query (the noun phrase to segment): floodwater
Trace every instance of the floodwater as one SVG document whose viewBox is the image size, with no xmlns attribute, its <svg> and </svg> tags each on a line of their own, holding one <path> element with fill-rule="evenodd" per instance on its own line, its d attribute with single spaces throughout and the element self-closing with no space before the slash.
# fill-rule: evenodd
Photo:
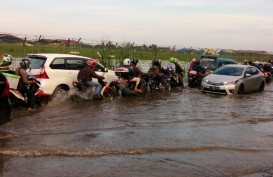
<svg viewBox="0 0 273 177">
<path fill-rule="evenodd" d="M 273 176 L 273 83 L 267 84 L 264 92 L 233 96 L 223 96 L 203 93 L 199 90 L 190 88 L 176 89 L 170 92 L 160 92 L 142 97 L 118 98 L 108 102 L 104 100 L 100 101 L 81 101 L 51 102 L 47 105 L 34 111 L 28 111 L 23 108 L 12 110 L 12 121 L 0 127 L 0 175 L 5 176 L 28 176 L 57 177 L 61 176 L 70 177 L 80 176 L 119 177 L 158 177 L 227 176 Z"/>
</svg>

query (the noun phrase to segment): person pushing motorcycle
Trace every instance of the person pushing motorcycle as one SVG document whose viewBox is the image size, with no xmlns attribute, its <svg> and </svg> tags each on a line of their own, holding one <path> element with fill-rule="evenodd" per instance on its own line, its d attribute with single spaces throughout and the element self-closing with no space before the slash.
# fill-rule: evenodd
<svg viewBox="0 0 273 177">
<path fill-rule="evenodd" d="M 102 94 L 101 96 L 100 92 L 102 88 L 102 85 L 98 82 L 96 82 L 92 81 L 92 78 L 98 78 L 96 79 L 101 80 L 106 79 L 103 76 L 97 75 L 95 71 L 94 72 L 94 67 L 97 63 L 97 61 L 93 60 L 88 60 L 86 65 L 82 68 L 80 69 L 78 74 L 77 76 L 77 80 L 80 82 L 82 82 L 91 87 L 95 87 L 95 92 L 94 99 L 100 99 L 102 98 Z"/>
<path fill-rule="evenodd" d="M 27 103 L 29 110 L 30 110 L 34 109 L 35 99 L 35 95 L 30 89 L 29 85 L 37 82 L 35 81 L 37 80 L 29 80 L 28 78 L 27 69 L 28 69 L 30 64 L 30 60 L 26 59 L 22 59 L 20 62 L 19 67 L 18 66 L 15 72 L 16 75 L 20 76 L 19 82 L 18 83 L 17 90 L 23 95 L 25 95 L 26 93 L 27 99 Z"/>
</svg>

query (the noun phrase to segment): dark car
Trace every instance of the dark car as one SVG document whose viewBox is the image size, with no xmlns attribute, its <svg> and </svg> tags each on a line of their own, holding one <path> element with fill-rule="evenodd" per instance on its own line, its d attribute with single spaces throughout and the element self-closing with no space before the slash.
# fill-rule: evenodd
<svg viewBox="0 0 273 177">
<path fill-rule="evenodd" d="M 270 82 L 272 79 L 272 74 L 273 68 L 272 70 L 272 65 L 271 63 L 263 62 L 257 62 L 259 61 L 255 62 L 255 64 L 264 75 L 267 82 Z"/>
<path fill-rule="evenodd" d="M 206 75 L 211 73 L 217 69 L 224 65 L 231 64 L 237 64 L 236 60 L 228 58 L 221 58 L 214 56 L 201 56 L 200 60 L 199 58 L 200 64 L 200 66 L 204 68 L 206 71 Z"/>
<path fill-rule="evenodd" d="M 11 109 L 11 105 L 9 99 L 9 84 L 7 79 L 1 71 L 0 72 L 0 124 L 3 124 L 10 121 Z"/>
</svg>

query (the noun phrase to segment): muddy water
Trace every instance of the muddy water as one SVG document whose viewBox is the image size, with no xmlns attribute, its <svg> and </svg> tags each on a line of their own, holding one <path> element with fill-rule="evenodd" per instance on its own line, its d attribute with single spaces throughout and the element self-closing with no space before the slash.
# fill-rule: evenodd
<svg viewBox="0 0 273 177">
<path fill-rule="evenodd" d="M 49 105 L 32 112 L 26 111 L 22 108 L 14 110 L 12 114 L 13 121 L 0 127 L 0 171 L 3 176 L 105 176 L 117 177 L 124 176 L 147 176 L 151 177 L 164 176 L 252 176 L 273 175 L 273 83 L 267 85 L 263 93 L 254 93 L 236 96 L 222 96 L 202 93 L 197 89 L 186 88 L 174 90 L 170 93 L 160 92 L 143 97 L 131 98 L 118 98 L 110 102 L 102 101 L 50 102 Z"/>
</svg>

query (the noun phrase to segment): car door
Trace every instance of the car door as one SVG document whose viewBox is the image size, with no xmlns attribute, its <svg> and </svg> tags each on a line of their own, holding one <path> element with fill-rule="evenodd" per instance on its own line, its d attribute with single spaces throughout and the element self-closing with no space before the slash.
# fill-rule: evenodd
<svg viewBox="0 0 273 177">
<path fill-rule="evenodd" d="M 251 67 L 252 72 L 253 90 L 251 91 L 258 91 L 260 87 L 261 81 L 262 83 L 262 78 L 259 70 L 255 67 Z"/>
<path fill-rule="evenodd" d="M 71 89 L 72 87 L 72 83 L 73 81 L 77 81 L 77 76 L 80 69 L 85 66 L 86 63 L 84 58 L 70 57 L 66 58 L 65 59 L 66 71 L 65 75 L 66 79 L 66 83 Z"/>
<path fill-rule="evenodd" d="M 50 79 L 45 79 L 41 80 L 42 84 L 42 85 L 41 89 L 45 91 L 47 93 L 52 94 L 53 92 L 59 85 L 64 84 L 65 84 L 66 77 L 65 76 L 65 59 L 61 57 L 57 57 L 52 60 L 53 61 L 49 64 L 49 68 L 46 69 L 46 72 L 49 78 Z"/>
<path fill-rule="evenodd" d="M 244 84 L 244 88 L 245 92 L 250 92 L 252 91 L 254 86 L 256 85 L 253 83 L 254 79 L 252 75 L 252 71 L 250 67 L 247 67 L 244 74 L 244 78 L 243 80 Z"/>
</svg>

